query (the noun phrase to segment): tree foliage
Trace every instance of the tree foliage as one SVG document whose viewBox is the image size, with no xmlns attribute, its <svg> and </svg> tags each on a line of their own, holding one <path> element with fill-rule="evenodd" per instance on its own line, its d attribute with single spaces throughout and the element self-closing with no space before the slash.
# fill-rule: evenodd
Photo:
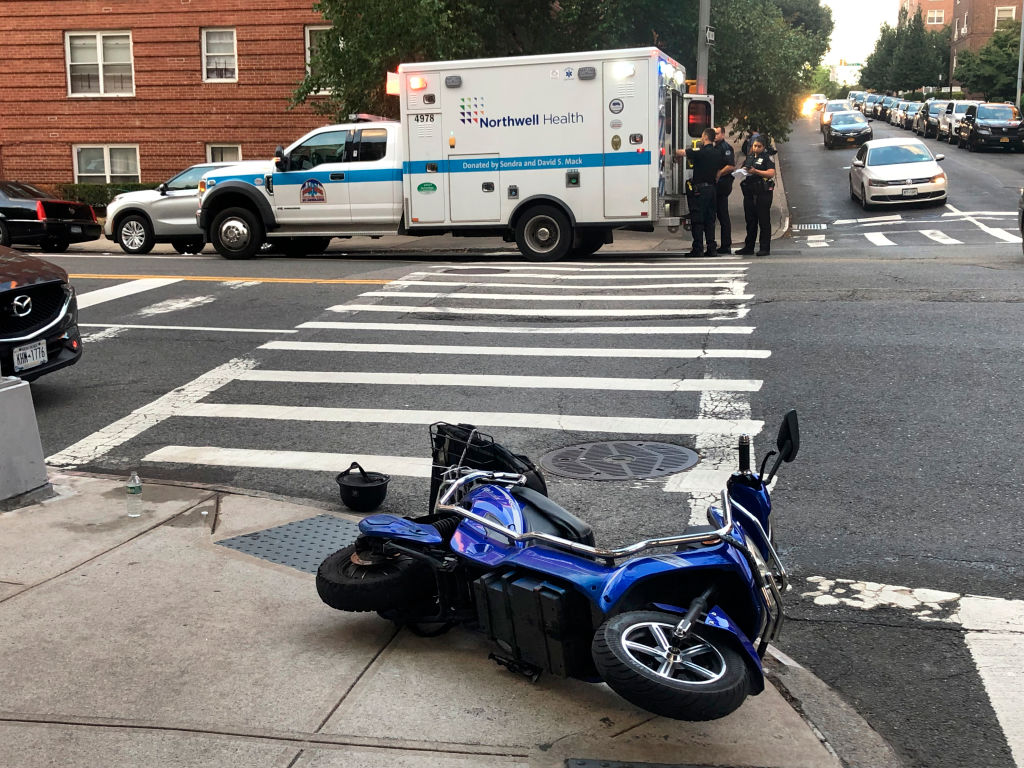
<svg viewBox="0 0 1024 768">
<path fill-rule="evenodd" d="M 940 84 L 948 71 L 949 63 L 949 28 L 939 31 L 928 31 L 925 26 L 920 7 L 913 18 L 909 17 L 905 8 L 901 8 L 896 28 L 884 23 L 873 51 L 868 57 L 861 72 L 861 86 L 866 89 L 882 92 L 892 92 L 915 89 L 925 85 Z"/>
<path fill-rule="evenodd" d="M 1018 62 L 1021 22 L 1003 21 L 986 44 L 976 52 L 965 50 L 959 54 L 954 76 L 962 85 L 965 91 L 982 94 L 986 100 L 999 101 L 1014 100 L 1016 91 L 1016 75 Z"/>
<path fill-rule="evenodd" d="M 331 26 L 314 51 L 311 72 L 295 91 L 295 105 L 321 93 L 311 104 L 319 112 L 343 120 L 351 113 L 368 112 L 393 117 L 398 114 L 398 99 L 384 95 L 385 74 L 402 62 L 436 61 L 606 49 L 654 45 L 678 59 L 695 78 L 698 0 L 616 2 L 612 0 L 402 0 L 318 0 L 314 6 Z M 826 51 L 833 24 L 830 11 L 817 0 L 714 0 L 711 23 L 716 28 L 716 43 L 709 56 L 709 89 L 715 96 L 718 122 L 736 121 L 741 130 L 757 129 L 783 139 L 797 110 L 797 98 Z"/>
</svg>

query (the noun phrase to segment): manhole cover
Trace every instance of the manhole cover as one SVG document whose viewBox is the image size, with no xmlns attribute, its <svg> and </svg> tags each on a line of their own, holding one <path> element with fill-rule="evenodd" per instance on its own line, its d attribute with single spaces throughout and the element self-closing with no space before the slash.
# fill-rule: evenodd
<svg viewBox="0 0 1024 768">
<path fill-rule="evenodd" d="M 481 267 L 477 268 L 455 268 L 443 270 L 443 273 L 448 274 L 477 275 L 506 274 L 511 270 L 500 268 L 496 268 Z"/>
<path fill-rule="evenodd" d="M 279 564 L 289 566 L 308 573 L 316 573 L 321 562 L 330 554 L 355 541 L 359 533 L 358 526 L 354 523 L 326 514 L 223 540 L 217 544 Z"/>
<path fill-rule="evenodd" d="M 542 469 L 564 477 L 592 480 L 621 480 L 653 478 L 676 473 L 694 466 L 699 459 L 695 452 L 677 445 L 653 442 L 610 441 L 584 444 L 558 449 L 542 456 L 540 461 Z"/>
</svg>

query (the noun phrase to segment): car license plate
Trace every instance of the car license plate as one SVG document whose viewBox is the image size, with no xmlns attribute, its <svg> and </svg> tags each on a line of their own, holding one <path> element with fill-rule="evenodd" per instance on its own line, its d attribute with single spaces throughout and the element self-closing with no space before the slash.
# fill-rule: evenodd
<svg viewBox="0 0 1024 768">
<path fill-rule="evenodd" d="M 72 234 L 80 234 L 82 233 L 82 229 L 80 226 L 76 225 L 71 225 L 69 229 Z"/>
<path fill-rule="evenodd" d="M 856 141 L 855 137 L 847 137 L 846 141 L 850 143 L 852 143 Z"/>
<path fill-rule="evenodd" d="M 902 193 L 903 197 L 916 197 L 918 194 L 917 188 L 903 188 Z"/>
<path fill-rule="evenodd" d="M 15 372 L 25 370 L 46 363 L 48 359 L 45 339 L 13 349 L 14 367 Z"/>
<path fill-rule="evenodd" d="M 1007 137 L 1001 137 L 1000 140 L 1001 143 L 1007 143 L 1009 142 L 1009 138 Z"/>
</svg>

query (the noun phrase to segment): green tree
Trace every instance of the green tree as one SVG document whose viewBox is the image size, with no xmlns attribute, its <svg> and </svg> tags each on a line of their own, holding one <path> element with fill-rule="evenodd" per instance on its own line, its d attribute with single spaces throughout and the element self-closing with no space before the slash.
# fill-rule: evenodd
<svg viewBox="0 0 1024 768">
<path fill-rule="evenodd" d="M 1003 21 L 987 43 L 975 53 L 965 51 L 959 54 L 954 77 L 961 82 L 965 92 L 982 93 L 985 99 L 995 101 L 1014 100 L 1016 87 L 1016 74 L 1021 27 L 1020 22 Z"/>
<path fill-rule="evenodd" d="M 507 56 L 656 45 L 680 60 L 693 77 L 696 61 L 697 16 L 699 0 L 678 0 L 672 4 L 651 0 L 639 0 L 628 4 L 606 0 L 406 0 L 400 4 L 381 0 L 318 0 L 314 6 L 332 26 L 313 54 L 310 73 L 296 90 L 293 103 L 302 103 L 313 94 L 326 93 L 312 103 L 319 112 L 342 119 L 355 111 L 397 116 L 398 100 L 384 94 L 385 75 L 401 62 Z M 830 11 L 817 0 L 714 0 L 711 24 L 716 27 L 716 43 L 709 58 L 709 82 L 720 122 L 736 119 L 743 130 L 754 128 L 785 138 L 809 70 L 817 65 L 827 48 L 832 23 Z"/>
<path fill-rule="evenodd" d="M 882 25 L 879 38 L 872 53 L 867 57 L 861 72 L 861 84 L 866 89 L 876 91 L 885 91 L 890 89 L 892 64 L 896 48 L 896 29 L 887 24 Z"/>
<path fill-rule="evenodd" d="M 912 90 L 935 81 L 928 79 L 934 75 L 933 71 L 935 63 L 932 59 L 933 52 L 930 45 L 921 10 L 919 7 L 913 19 L 905 19 L 902 33 L 898 37 L 898 42 L 893 58 L 893 76 L 896 88 L 900 90 Z"/>
</svg>

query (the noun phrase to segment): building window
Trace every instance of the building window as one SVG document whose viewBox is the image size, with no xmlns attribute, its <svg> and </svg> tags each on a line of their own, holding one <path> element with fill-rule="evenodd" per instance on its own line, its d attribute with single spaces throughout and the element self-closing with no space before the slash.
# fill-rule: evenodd
<svg viewBox="0 0 1024 768">
<path fill-rule="evenodd" d="M 241 145 L 235 144 L 207 144 L 207 160 L 210 162 L 241 162 Z"/>
<path fill-rule="evenodd" d="M 69 96 L 134 96 L 133 62 L 131 34 L 126 31 L 111 32 L 65 33 Z"/>
<path fill-rule="evenodd" d="M 203 78 L 204 82 L 237 82 L 237 59 L 235 29 L 203 29 L 202 34 Z"/>
<path fill-rule="evenodd" d="M 995 8 L 995 29 L 1003 21 L 1011 21 L 1015 20 L 1015 14 L 1016 6 L 1002 6 Z"/>
<path fill-rule="evenodd" d="M 136 183 L 140 181 L 138 154 L 138 147 L 131 145 L 80 145 L 74 147 L 74 169 L 76 183 Z"/>
<path fill-rule="evenodd" d="M 933 9 L 928 11 L 926 22 L 928 24 L 944 24 L 944 9 Z"/>
<path fill-rule="evenodd" d="M 306 41 L 306 58 L 307 72 L 311 75 L 315 75 L 319 74 L 313 62 L 313 57 L 315 53 L 326 38 L 326 34 L 331 28 L 327 26 L 307 26 L 305 29 Z"/>
</svg>

